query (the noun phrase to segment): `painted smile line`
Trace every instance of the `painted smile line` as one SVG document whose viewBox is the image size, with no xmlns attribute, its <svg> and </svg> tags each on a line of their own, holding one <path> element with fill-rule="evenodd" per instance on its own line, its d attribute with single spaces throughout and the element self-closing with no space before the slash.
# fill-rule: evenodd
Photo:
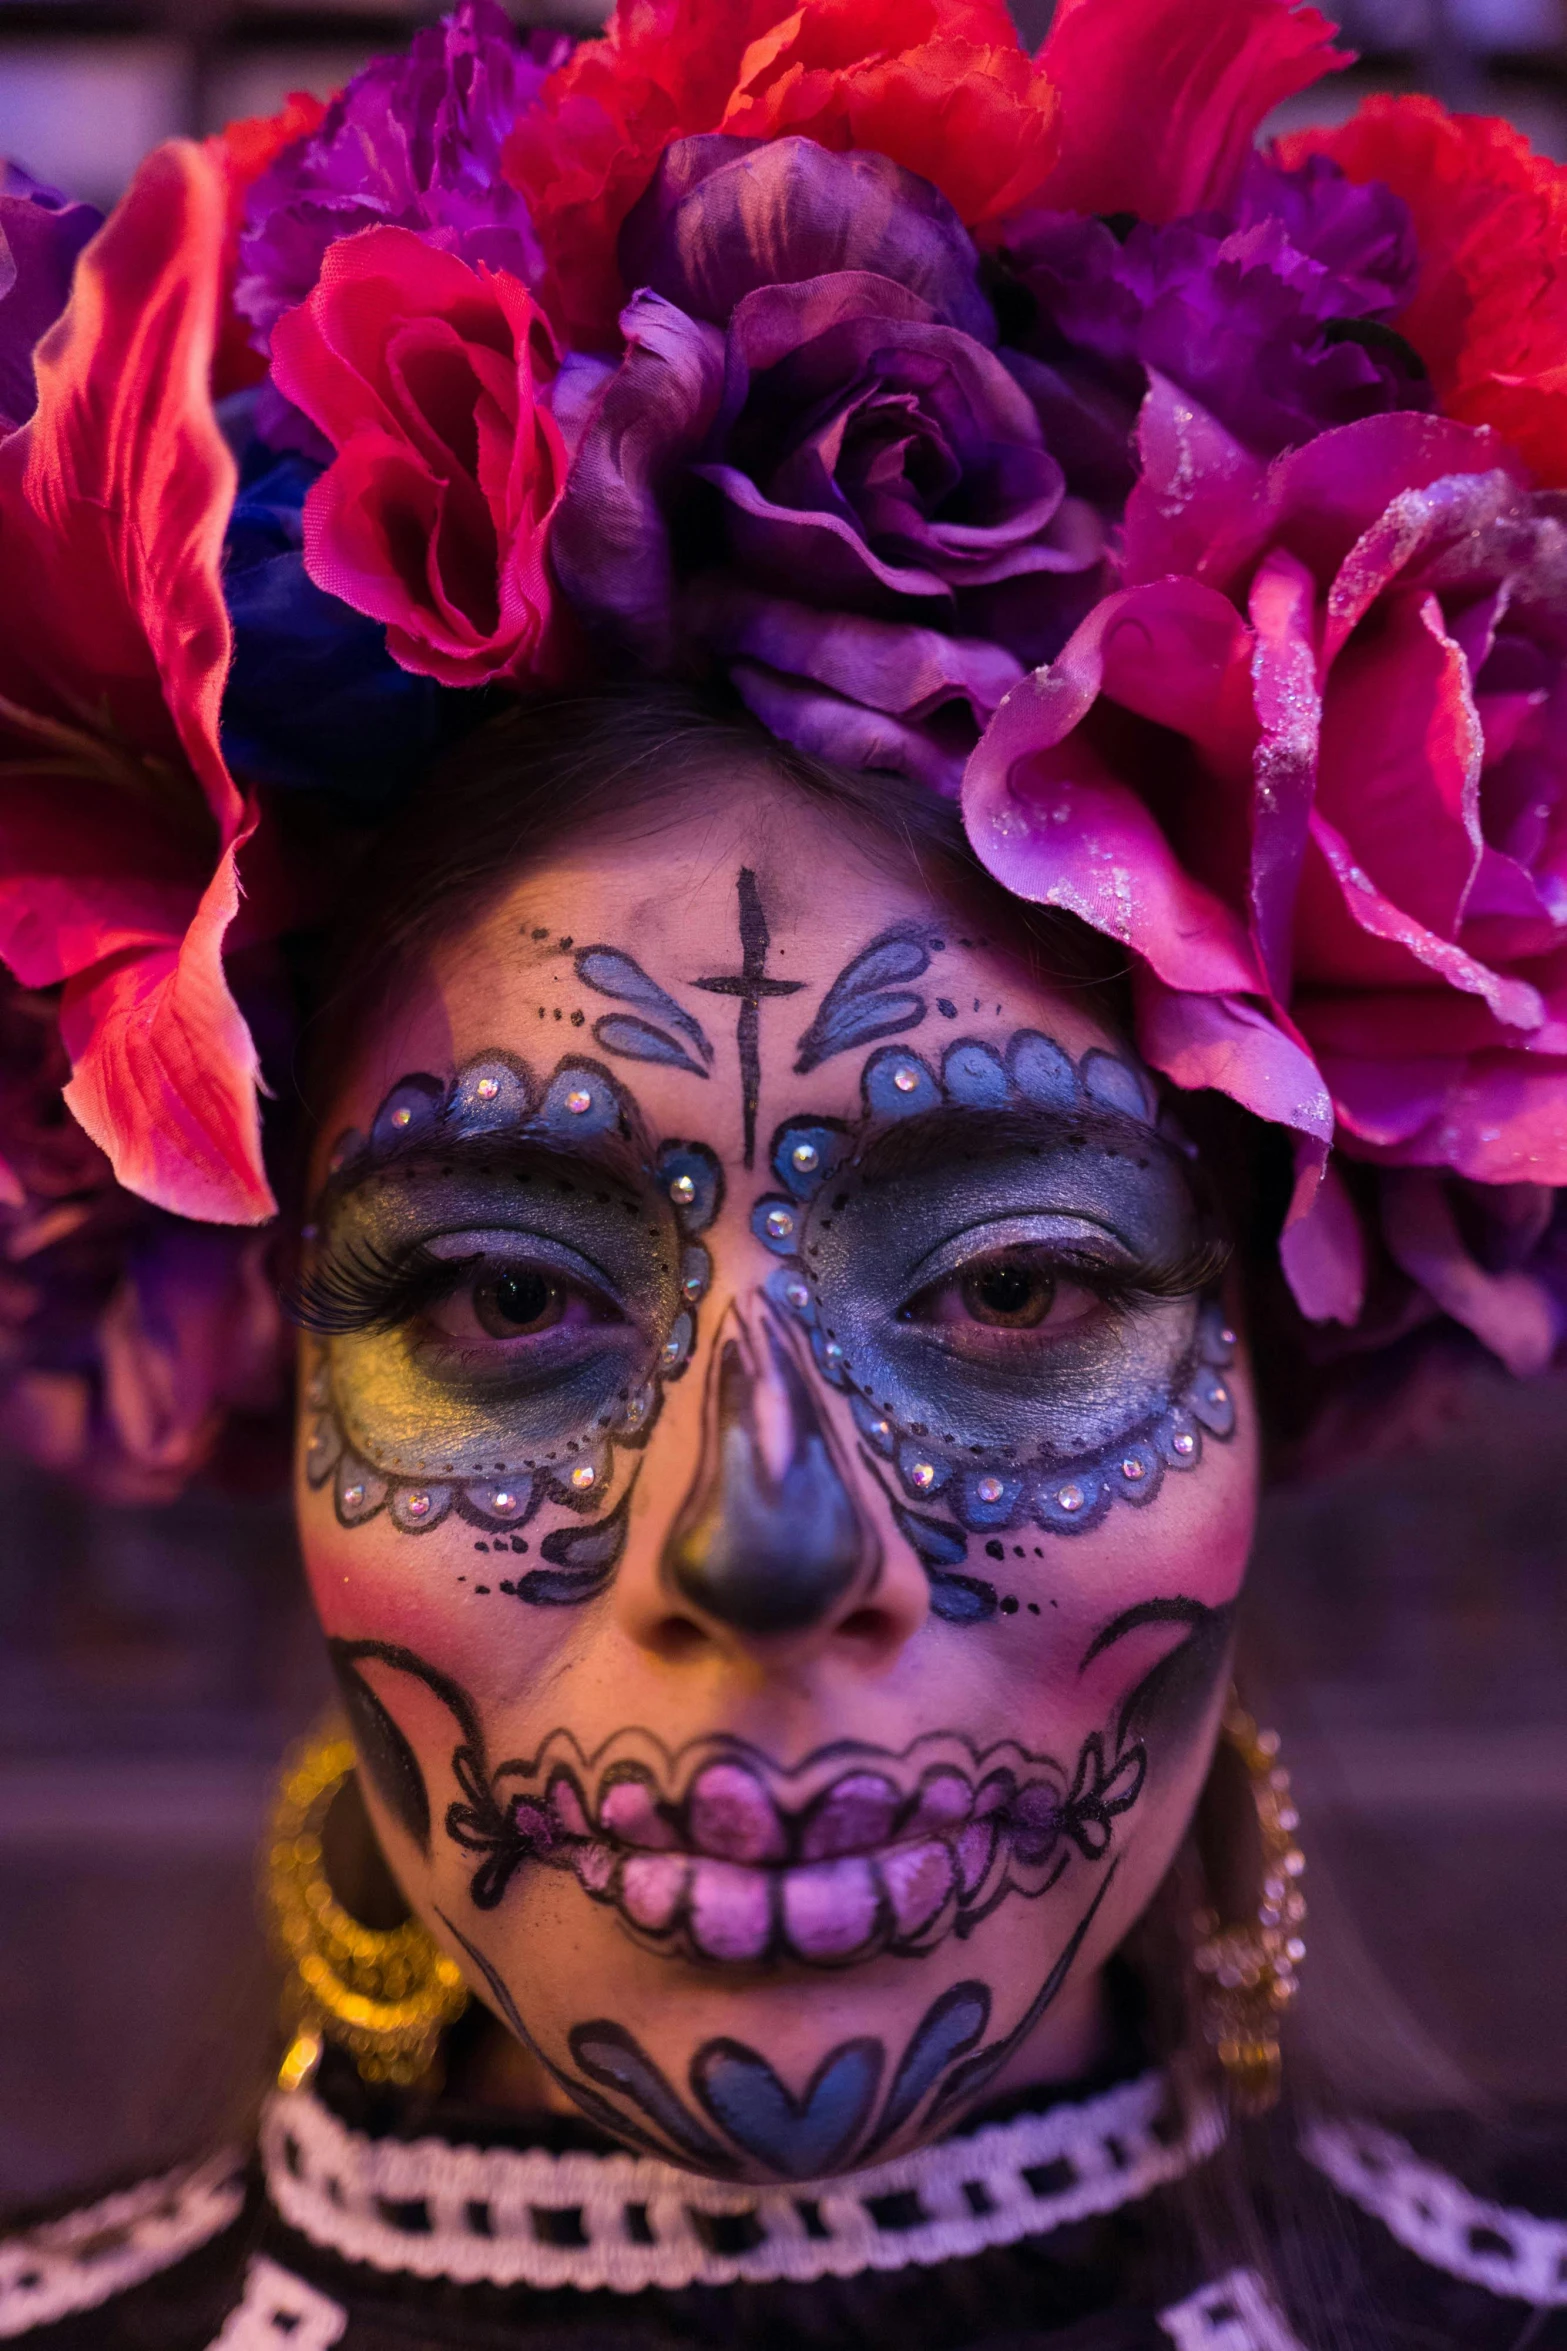
<svg viewBox="0 0 1567 2351">
<path fill-rule="evenodd" d="M 1095 1861 L 1108 1850 L 1114 1818 L 1136 1801 L 1145 1772 L 1144 1750 L 1134 1743 L 1109 1759 L 1097 1732 L 1084 1741 L 1074 1773 L 1009 1743 L 980 1753 L 939 1734 L 898 1757 L 862 1749 L 797 1804 L 787 1800 L 749 1751 L 719 1751 L 700 1764 L 677 1799 L 666 1795 L 648 1764 L 623 1757 L 598 1770 L 562 1756 L 544 1764 L 527 1793 L 497 1791 L 518 1845 L 535 1862 L 572 1872 L 591 1899 L 613 1907 L 631 1934 L 659 1949 L 716 1964 L 843 1966 L 883 1954 L 918 1956 L 951 1934 L 966 1936 L 1011 1893 L 1033 1899 L 1057 1882 L 1074 1849 Z"/>
</svg>

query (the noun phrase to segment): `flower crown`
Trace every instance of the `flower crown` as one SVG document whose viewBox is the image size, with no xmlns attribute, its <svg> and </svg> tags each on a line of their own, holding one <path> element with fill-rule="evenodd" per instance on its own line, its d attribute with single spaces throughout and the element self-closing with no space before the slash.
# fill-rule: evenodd
<svg viewBox="0 0 1567 2351">
<path fill-rule="evenodd" d="M 957 800 L 978 857 L 1019 898 L 1068 910 L 1126 951 L 1141 1054 L 1177 1088 L 1217 1090 L 1292 1138 L 1296 1182 L 1278 1251 L 1305 1317 L 1381 1335 L 1447 1316 L 1521 1372 L 1556 1353 L 1567 1283 L 1556 1205 L 1567 1158 L 1567 180 L 1503 123 L 1375 98 L 1341 128 L 1254 145 L 1271 108 L 1351 60 L 1314 8 L 1269 0 L 1063 0 L 1035 58 L 991 0 L 623 0 L 602 39 L 521 38 L 493 0 L 472 0 L 339 94 L 152 154 L 108 222 L 9 169 L 0 189 L 0 805 L 0 1204 L 7 1427 L 58 1462 L 108 1427 L 120 1489 L 164 1491 L 206 1448 L 224 1411 L 264 1391 L 278 1336 L 255 1233 L 275 1214 L 264 1149 L 262 1059 L 281 1050 L 281 943 L 321 913 L 332 867 L 300 811 L 365 823 L 493 699 L 609 673 L 724 679 L 771 732 L 841 764 L 900 771 Z"/>
</svg>

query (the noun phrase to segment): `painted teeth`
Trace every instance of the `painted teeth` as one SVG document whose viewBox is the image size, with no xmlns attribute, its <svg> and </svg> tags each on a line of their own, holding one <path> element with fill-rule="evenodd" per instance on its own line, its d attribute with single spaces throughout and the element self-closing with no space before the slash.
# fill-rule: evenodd
<svg viewBox="0 0 1567 2351">
<path fill-rule="evenodd" d="M 858 1774 L 836 1782 L 806 1824 L 800 1842 L 801 1855 L 807 1862 L 866 1852 L 888 1843 L 901 1799 L 893 1783 L 877 1774 Z"/>
<path fill-rule="evenodd" d="M 660 1812 L 651 1789 L 645 1781 L 624 1780 L 612 1784 L 602 1798 L 599 1814 L 601 1828 L 622 1844 L 649 1851 L 667 1851 L 677 1844 L 675 1832 Z"/>
<path fill-rule="evenodd" d="M 621 1899 L 627 1914 L 638 1927 L 655 1934 L 665 1932 L 673 1925 L 686 1889 L 691 1866 L 688 1856 L 664 1853 L 639 1853 L 628 1856 L 622 1866 Z"/>
<path fill-rule="evenodd" d="M 693 1870 L 689 1915 L 692 1937 L 700 1951 L 713 1958 L 738 1962 L 762 1957 L 771 1936 L 771 1890 L 766 1873 L 731 1863 L 703 1860 Z"/>
<path fill-rule="evenodd" d="M 513 1799 L 513 1820 L 540 1862 L 570 1869 L 592 1899 L 615 1904 L 629 1927 L 660 1939 L 678 1935 L 695 1958 L 742 1964 L 789 1958 L 815 1965 L 842 1964 L 882 1948 L 905 1949 L 934 1940 L 995 1881 L 998 1857 L 1027 1870 L 1041 1867 L 1060 1843 L 1064 1824 L 1062 1791 L 1047 1779 L 1018 1780 L 1012 1769 L 993 1770 L 976 1789 L 959 1770 L 938 1764 L 909 1796 L 880 1771 L 853 1772 L 832 1783 L 803 1814 L 783 1811 L 760 1776 L 745 1764 L 725 1759 L 702 1770 L 679 1808 L 663 1800 L 651 1780 L 635 1771 L 602 1787 L 592 1821 L 575 1775 L 558 1771 L 544 1796 Z"/>
<path fill-rule="evenodd" d="M 957 1827 L 967 1820 L 973 1807 L 973 1792 L 967 1781 L 957 1772 L 937 1771 L 927 1775 L 920 1789 L 918 1806 L 910 1825 L 911 1829 L 944 1830 Z"/>
<path fill-rule="evenodd" d="M 761 1780 L 742 1766 L 719 1762 L 703 1772 L 693 1786 L 688 1803 L 688 1822 L 691 1839 L 700 1853 L 739 1863 L 758 1863 L 782 1858 L 785 1849 L 782 1821 Z"/>
<path fill-rule="evenodd" d="M 959 1832 L 954 1842 L 961 1894 L 971 1896 L 983 1882 L 989 1870 L 997 1839 L 997 1828 L 993 1821 L 974 1820 Z"/>
<path fill-rule="evenodd" d="M 851 1858 L 787 1870 L 782 1883 L 782 1922 L 788 1942 L 802 1957 L 819 1961 L 846 1958 L 871 1940 L 879 1920 L 879 1890 L 870 1863 L 863 1858 Z"/>
<path fill-rule="evenodd" d="M 946 1843 L 933 1839 L 919 1845 L 903 1847 L 883 1858 L 881 1872 L 899 1937 L 910 1938 L 920 1933 L 940 1913 L 953 1889 L 956 1873 L 952 1854 Z"/>
</svg>

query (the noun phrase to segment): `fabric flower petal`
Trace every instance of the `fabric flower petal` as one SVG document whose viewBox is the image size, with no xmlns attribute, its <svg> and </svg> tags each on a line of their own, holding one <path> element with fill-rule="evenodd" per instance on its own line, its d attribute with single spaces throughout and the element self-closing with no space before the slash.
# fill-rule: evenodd
<svg viewBox="0 0 1567 2351">
<path fill-rule="evenodd" d="M 1331 48 L 1335 27 L 1314 8 L 1283 0 L 1213 0 L 1199 8 L 1184 0 L 1060 0 L 1038 60 L 1062 99 L 1060 159 L 1044 184 L 1042 199 L 1057 209 L 1089 214 L 1131 213 L 1155 223 L 1227 204 L 1234 194 L 1262 120 L 1279 102 L 1353 62 L 1351 53 Z"/>
<path fill-rule="evenodd" d="M 1567 484 L 1567 168 L 1533 152 L 1520 131 L 1496 117 L 1449 113 L 1432 98 L 1376 96 L 1341 126 L 1293 133 L 1277 144 L 1281 160 L 1292 163 L 1316 153 L 1331 156 L 1355 183 L 1375 181 L 1392 188 L 1409 207 L 1415 222 L 1421 264 L 1419 285 L 1394 322 L 1426 361 L 1447 414 L 1500 431 L 1546 486 Z"/>
<path fill-rule="evenodd" d="M 665 151 L 650 187 L 625 224 L 619 243 L 627 283 L 657 292 L 694 317 L 722 325 L 745 295 L 780 279 L 807 280 L 855 270 L 891 280 L 928 306 L 929 314 L 987 344 L 997 340 L 994 315 L 978 284 L 976 247 L 945 198 L 879 153 L 827 154 L 809 138 L 785 137 L 760 147 L 725 136 L 678 141 Z"/>
<path fill-rule="evenodd" d="M 1518 1377 L 1543 1372 L 1554 1355 L 1562 1321 L 1547 1288 L 1523 1271 L 1488 1272 L 1464 1246 L 1445 1184 L 1434 1171 L 1389 1170 L 1381 1180 L 1381 1222 L 1389 1251 L 1401 1268 L 1452 1318 L 1473 1332 Z"/>
<path fill-rule="evenodd" d="M 32 412 L 37 398 L 32 361 L 35 348 L 65 306 L 78 254 L 102 224 L 103 215 L 94 206 L 74 202 L 34 179 L 14 163 L 0 162 L 0 435 L 15 430 Z"/>
<path fill-rule="evenodd" d="M 74 967 L 68 1041 L 76 1068 L 71 1105 L 128 1186 L 179 1212 L 239 1223 L 269 1216 L 275 1207 L 262 1165 L 255 1050 L 223 978 L 222 939 L 237 902 L 236 852 L 252 820 L 222 760 L 217 729 L 231 639 L 220 587 L 223 536 L 235 470 L 212 413 L 208 387 L 221 284 L 227 193 L 217 167 L 199 147 L 177 142 L 148 157 L 123 203 L 79 264 L 73 302 L 38 354 L 39 409 L 31 424 L 0 446 L 0 695 L 0 755 L 24 776 L 49 771 L 37 720 L 88 744 L 74 758 L 116 765 L 121 790 L 141 788 L 146 851 L 128 866 L 124 915 L 100 891 L 75 923 L 62 897 L 55 964 Z M 187 875 L 186 917 L 138 952 L 123 942 L 145 917 L 147 865 L 162 884 L 173 866 Z M 76 868 L 69 786 L 59 792 L 62 876 Z M 91 749 L 100 713 L 107 713 L 116 740 L 100 753 Z M 35 961 L 48 953 L 34 929 L 26 954 Z M 114 961 L 93 954 L 94 924 Z"/>
<path fill-rule="evenodd" d="M 1136 952 L 1169 987 L 1197 994 L 1249 994 L 1263 986 L 1261 971 L 1243 926 L 1221 898 L 1186 873 L 1153 815 L 1113 773 L 1087 733 L 1078 731 L 1104 680 L 1106 640 L 1116 623 L 1134 622 L 1161 594 L 1156 589 L 1106 598 L 1050 667 L 1028 677 L 1008 695 L 970 760 L 963 788 L 964 822 L 980 859 L 1015 895 L 1068 910 Z M 1196 604 L 1209 593 L 1191 583 L 1173 582 L 1170 591 Z"/>
</svg>

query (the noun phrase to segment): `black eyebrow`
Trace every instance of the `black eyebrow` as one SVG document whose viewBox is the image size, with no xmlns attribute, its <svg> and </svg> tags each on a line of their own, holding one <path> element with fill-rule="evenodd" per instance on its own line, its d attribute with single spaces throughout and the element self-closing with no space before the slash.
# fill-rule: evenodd
<svg viewBox="0 0 1567 2351">
<path fill-rule="evenodd" d="M 1147 1166 L 1154 1158 L 1187 1174 L 1180 1153 L 1145 1122 L 1106 1106 L 1087 1104 L 1080 1108 L 1022 1107 L 1014 1105 L 989 1109 L 958 1104 L 947 1104 L 895 1121 L 873 1136 L 852 1161 L 861 1185 L 868 1188 L 1021 1150 L 1037 1154 L 1083 1146 Z"/>
<path fill-rule="evenodd" d="M 382 1147 L 373 1146 L 325 1181 L 315 1207 L 318 1216 L 346 1202 L 369 1184 L 390 1177 L 416 1178 L 479 1173 L 496 1166 L 508 1172 L 542 1164 L 564 1180 L 574 1175 L 586 1186 L 611 1182 L 644 1198 L 655 1186 L 651 1158 L 636 1140 L 612 1129 L 592 1136 L 561 1138 L 526 1122 L 481 1133 L 412 1136 Z"/>
</svg>

